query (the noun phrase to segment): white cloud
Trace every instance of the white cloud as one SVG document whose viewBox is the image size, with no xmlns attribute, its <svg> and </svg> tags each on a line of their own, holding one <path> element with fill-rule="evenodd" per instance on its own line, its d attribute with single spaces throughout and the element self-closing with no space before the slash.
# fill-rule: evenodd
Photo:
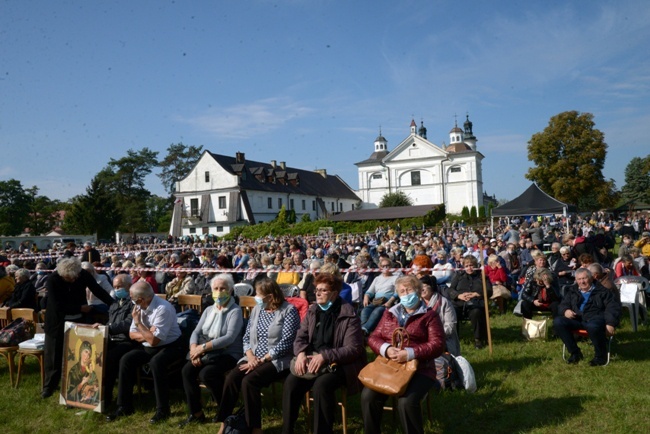
<svg viewBox="0 0 650 434">
<path fill-rule="evenodd" d="M 289 98 L 279 97 L 265 99 L 245 104 L 240 104 L 228 107 L 214 108 L 193 117 L 177 117 L 177 120 L 191 125 L 213 136 L 224 139 L 244 139 L 267 133 L 284 127 L 289 121 L 302 118 L 313 112 L 314 110 Z"/>
</svg>

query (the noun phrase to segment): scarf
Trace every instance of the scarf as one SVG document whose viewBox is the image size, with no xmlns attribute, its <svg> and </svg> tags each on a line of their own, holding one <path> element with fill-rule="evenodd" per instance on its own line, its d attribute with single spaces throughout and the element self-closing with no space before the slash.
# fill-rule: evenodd
<svg viewBox="0 0 650 434">
<path fill-rule="evenodd" d="M 221 309 L 215 304 L 212 310 L 208 316 L 207 316 L 202 328 L 203 335 L 207 336 L 211 339 L 216 339 L 220 337 L 220 335 L 223 318 L 230 308 L 234 303 L 234 299 L 232 295 L 227 305 L 222 307 Z"/>
<path fill-rule="evenodd" d="M 334 342 L 334 335 L 335 323 L 340 313 L 341 307 L 341 298 L 337 297 L 327 311 L 323 311 L 318 307 L 316 311 L 316 327 L 312 340 L 313 338 L 312 346 L 314 351 L 319 352 L 323 349 L 333 348 Z"/>
</svg>

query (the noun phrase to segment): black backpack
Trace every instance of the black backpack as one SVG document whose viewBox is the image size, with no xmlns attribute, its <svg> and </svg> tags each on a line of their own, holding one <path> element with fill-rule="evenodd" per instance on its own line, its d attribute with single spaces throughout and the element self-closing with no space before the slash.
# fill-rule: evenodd
<svg viewBox="0 0 650 434">
<path fill-rule="evenodd" d="M 464 389 L 464 385 L 459 373 L 461 369 L 454 357 L 450 353 L 446 352 L 439 357 L 435 359 L 436 369 L 436 380 L 438 381 L 441 390 L 450 389 L 448 390 Z"/>
</svg>

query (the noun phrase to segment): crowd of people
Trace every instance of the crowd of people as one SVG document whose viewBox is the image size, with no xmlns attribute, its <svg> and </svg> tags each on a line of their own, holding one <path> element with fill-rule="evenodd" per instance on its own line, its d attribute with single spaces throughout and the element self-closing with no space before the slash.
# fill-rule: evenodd
<svg viewBox="0 0 650 434">
<path fill-rule="evenodd" d="M 200 398 L 199 381 L 206 385 L 219 407 L 213 421 L 221 424 L 232 414 L 241 395 L 245 420 L 252 432 L 262 432 L 261 389 L 275 383 L 282 383 L 283 432 L 292 433 L 305 392 L 310 390 L 314 399 L 314 432 L 332 432 L 337 389 L 345 388 L 349 394 L 361 392 L 361 406 L 365 433 L 381 432 L 381 410 L 387 396 L 361 386 L 357 375 L 366 363 L 366 345 L 376 354 L 401 362 L 419 360 L 417 372 L 396 404 L 405 433 L 422 432 L 420 401 L 430 390 L 438 388 L 435 359 L 445 351 L 460 356 L 459 326 L 463 318 L 470 321 L 475 349 L 484 348 L 487 338 L 486 303 L 493 304 L 497 313 L 505 314 L 513 301 L 520 301 L 521 315 L 530 319 L 536 311 L 549 311 L 554 320 L 554 333 L 565 343 L 570 354 L 568 363 L 578 363 L 583 357 L 571 331 L 585 328 L 595 346 L 594 366 L 605 365 L 605 336 L 613 334 L 620 321 L 621 302 L 614 280 L 627 276 L 649 277 L 650 237 L 645 214 L 635 214 L 618 221 L 603 212 L 570 221 L 541 217 L 500 221 L 496 228 L 471 228 L 459 222 L 434 230 L 425 228 L 378 227 L 374 233 L 302 237 L 282 236 L 253 240 L 178 240 L 146 245 L 67 246 L 64 250 L 41 253 L 7 251 L 0 261 L 0 305 L 45 309 L 46 380 L 41 394 L 46 399 L 58 388 L 61 374 L 63 325 L 66 320 L 110 327 L 103 397 L 111 409 L 108 421 L 134 413 L 133 390 L 138 369 L 148 363 L 154 380 L 156 410 L 150 421 L 155 423 L 170 417 L 168 367 L 178 362 L 185 391 L 188 415 L 179 425 L 207 422 Z M 187 341 L 177 322 L 180 294 L 201 294 L 203 313 Z M 245 319 L 233 288 L 239 281 L 251 284 L 256 305 Z M 391 345 L 392 332 L 402 326 L 411 338 L 407 348 L 399 349 Z M 282 288 L 289 286 L 308 308 L 304 313 Z M 116 402 L 112 403 L 115 385 L 118 391 Z"/>
</svg>

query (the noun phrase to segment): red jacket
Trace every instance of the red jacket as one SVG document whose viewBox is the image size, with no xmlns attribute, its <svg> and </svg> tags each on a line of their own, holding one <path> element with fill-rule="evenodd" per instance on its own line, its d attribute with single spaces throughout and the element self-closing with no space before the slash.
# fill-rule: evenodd
<svg viewBox="0 0 650 434">
<path fill-rule="evenodd" d="M 507 280 L 507 276 L 504 267 L 498 267 L 493 269 L 489 264 L 485 269 L 486 274 L 492 284 L 499 282 L 504 286 Z"/>
<path fill-rule="evenodd" d="M 436 380 L 436 373 L 435 359 L 443 353 L 445 346 L 445 335 L 443 326 L 437 313 L 431 309 L 427 309 L 423 303 L 416 313 L 407 320 L 405 328 L 409 336 L 409 342 L 408 347 L 413 348 L 415 357 L 418 361 L 418 372 Z M 393 331 L 399 327 L 397 316 L 402 308 L 398 305 L 385 311 L 379 323 L 369 338 L 368 344 L 375 353 L 379 355 L 382 344 L 387 343 L 392 344 Z"/>
</svg>

